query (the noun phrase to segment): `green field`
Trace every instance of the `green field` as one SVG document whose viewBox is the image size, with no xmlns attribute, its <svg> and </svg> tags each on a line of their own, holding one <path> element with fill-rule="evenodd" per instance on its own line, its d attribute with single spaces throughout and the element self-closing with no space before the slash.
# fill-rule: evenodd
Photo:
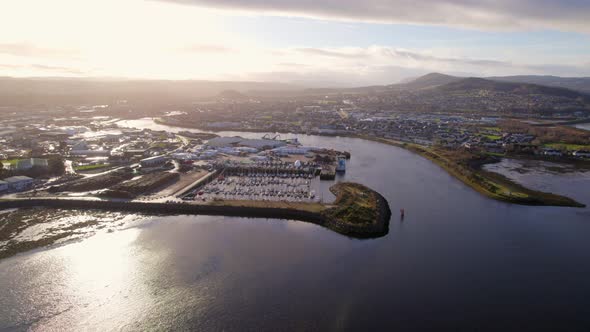
<svg viewBox="0 0 590 332">
<path fill-rule="evenodd" d="M 547 143 L 549 144 L 544 144 L 545 147 L 549 147 L 554 149 L 565 150 L 575 151 L 576 150 L 590 150 L 590 145 L 569 144 L 565 143 Z"/>
<path fill-rule="evenodd" d="M 7 163 L 14 166 L 20 159 L 12 159 L 8 160 L 2 160 L 1 163 Z"/>
<path fill-rule="evenodd" d="M 500 132 L 502 130 L 498 127 L 483 127 L 482 129 L 490 131 Z"/>
<path fill-rule="evenodd" d="M 73 168 L 77 171 L 87 171 L 105 168 L 111 166 L 108 164 L 97 164 L 93 165 L 91 165 L 77 166 Z"/>
</svg>

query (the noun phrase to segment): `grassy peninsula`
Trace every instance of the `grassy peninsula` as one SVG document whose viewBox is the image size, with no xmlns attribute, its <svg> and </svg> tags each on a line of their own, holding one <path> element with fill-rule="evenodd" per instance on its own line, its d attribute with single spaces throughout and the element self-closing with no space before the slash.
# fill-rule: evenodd
<svg viewBox="0 0 590 332">
<path fill-rule="evenodd" d="M 294 210 L 311 214 L 316 216 L 317 221 L 313 222 L 350 237 L 366 238 L 383 236 L 387 234 L 391 213 L 388 203 L 384 197 L 377 192 L 361 184 L 348 182 L 334 184 L 329 190 L 337 197 L 332 204 L 314 203 L 299 203 L 274 201 L 219 200 L 208 203 L 208 205 L 224 207 L 233 207 L 252 208 Z"/>
<path fill-rule="evenodd" d="M 550 206 L 581 207 L 585 207 L 585 205 L 565 196 L 535 190 L 527 188 L 500 174 L 483 170 L 481 167 L 487 163 L 498 161 L 493 156 L 478 154 L 466 151 L 439 149 L 435 147 L 425 147 L 420 145 L 409 143 L 404 143 L 387 139 L 361 137 L 363 138 L 403 148 L 418 154 L 430 160 L 467 185 L 479 192 L 491 198 L 515 204 L 527 205 Z"/>
</svg>

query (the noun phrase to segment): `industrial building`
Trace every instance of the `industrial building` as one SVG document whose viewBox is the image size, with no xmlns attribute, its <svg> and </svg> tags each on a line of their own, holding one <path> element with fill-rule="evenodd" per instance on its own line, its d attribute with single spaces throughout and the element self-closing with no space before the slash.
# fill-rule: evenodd
<svg viewBox="0 0 590 332">
<path fill-rule="evenodd" d="M 14 176 L 4 179 L 4 180 L 8 185 L 8 189 L 16 191 L 21 191 L 27 189 L 32 185 L 34 180 L 32 178 L 25 176 Z"/>
<path fill-rule="evenodd" d="M 260 150 L 269 149 L 273 149 L 279 147 L 284 146 L 288 143 L 280 140 L 266 139 L 247 139 L 240 137 L 235 137 L 217 137 L 210 140 L 206 143 L 207 146 L 215 148 L 238 147 L 247 147 Z"/>
<path fill-rule="evenodd" d="M 0 181 L 0 192 L 3 192 L 8 190 L 9 188 L 8 182 L 1 180 Z"/>
<path fill-rule="evenodd" d="M 28 170 L 34 167 L 41 167 L 45 168 L 48 167 L 48 163 L 47 159 L 35 158 L 30 158 L 26 159 L 23 159 L 19 160 L 12 164 L 10 163 L 3 163 L 3 167 L 8 170 Z"/>
<path fill-rule="evenodd" d="M 166 156 L 155 156 L 151 157 L 140 160 L 140 165 L 143 167 L 154 167 L 162 165 L 168 161 L 168 157 Z"/>
</svg>

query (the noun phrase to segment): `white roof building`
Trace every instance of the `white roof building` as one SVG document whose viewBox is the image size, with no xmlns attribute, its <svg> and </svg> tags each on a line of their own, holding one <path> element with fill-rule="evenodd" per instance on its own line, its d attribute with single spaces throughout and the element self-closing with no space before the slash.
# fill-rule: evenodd
<svg viewBox="0 0 590 332">
<path fill-rule="evenodd" d="M 148 167 L 158 165 L 165 163 L 168 159 L 168 157 L 163 155 L 159 155 L 140 160 L 140 164 L 144 167 Z"/>
</svg>

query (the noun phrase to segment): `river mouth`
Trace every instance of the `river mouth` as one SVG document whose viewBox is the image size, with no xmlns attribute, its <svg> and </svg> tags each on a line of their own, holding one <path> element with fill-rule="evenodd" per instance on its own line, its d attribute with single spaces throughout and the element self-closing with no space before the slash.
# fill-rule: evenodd
<svg viewBox="0 0 590 332">
<path fill-rule="evenodd" d="M 358 139 L 296 135 L 306 144 L 327 146 L 352 152 L 347 172 L 335 181 L 360 182 L 383 194 L 393 210 L 388 236 L 372 240 L 351 239 L 312 224 L 280 220 L 193 216 L 146 217 L 112 232 L 105 231 L 72 243 L 47 250 L 29 252 L 0 261 L 0 329 L 33 330 L 349 330 L 551 330 L 582 330 L 590 325 L 590 300 L 583 296 L 590 287 L 587 277 L 590 273 L 589 209 L 518 206 L 492 200 L 477 193 L 426 159 L 399 148 Z M 396 212 L 405 209 L 404 220 Z"/>
</svg>

